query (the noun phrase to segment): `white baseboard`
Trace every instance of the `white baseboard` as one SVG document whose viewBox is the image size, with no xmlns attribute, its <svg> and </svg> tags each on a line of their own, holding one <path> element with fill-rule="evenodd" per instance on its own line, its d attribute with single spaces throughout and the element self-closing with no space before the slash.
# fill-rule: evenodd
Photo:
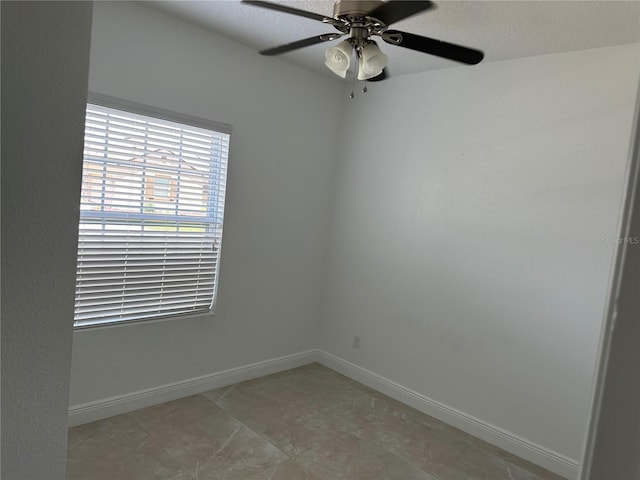
<svg viewBox="0 0 640 480">
<path fill-rule="evenodd" d="M 369 387 L 374 389 L 416 409 L 511 453 L 569 479 L 577 479 L 579 471 L 579 463 L 572 459 L 458 410 L 441 403 L 334 355 L 319 349 L 316 353 L 317 362 Z"/>
<path fill-rule="evenodd" d="M 311 350 L 277 358 L 201 376 L 177 382 L 82 404 L 71 406 L 69 410 L 68 425 L 75 426 L 129 412 L 134 410 L 204 392 L 236 383 L 275 373 L 315 362 L 317 357 L 317 350 Z"/>
<path fill-rule="evenodd" d="M 579 470 L 579 463 L 572 459 L 430 398 L 359 366 L 322 350 L 310 350 L 164 385 L 74 406 L 69 409 L 69 426 L 78 425 L 203 392 L 312 363 L 317 362 L 412 407 L 520 457 L 569 479 L 577 479 Z"/>
</svg>

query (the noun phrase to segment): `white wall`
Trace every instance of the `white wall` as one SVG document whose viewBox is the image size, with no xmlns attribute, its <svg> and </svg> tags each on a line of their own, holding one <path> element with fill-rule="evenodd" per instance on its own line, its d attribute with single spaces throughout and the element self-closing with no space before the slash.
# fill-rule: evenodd
<svg viewBox="0 0 640 480">
<path fill-rule="evenodd" d="M 336 137 L 342 91 L 339 83 L 275 59 L 262 57 L 252 50 L 143 6 L 126 3 L 95 3 L 89 87 L 91 91 L 232 125 L 226 212 L 217 314 L 168 321 L 76 332 L 74 336 L 70 402 L 71 406 L 150 388 L 313 348 L 316 344 L 323 267 L 326 251 L 330 191 L 336 150 L 332 140 Z"/>
<path fill-rule="evenodd" d="M 639 47 L 634 45 L 490 63 L 393 78 L 349 106 L 338 164 L 327 289 L 322 326 L 322 347 L 329 352 L 456 409 L 572 459 L 578 459 L 586 426 L 589 394 L 613 248 L 605 239 L 615 237 L 639 66 Z M 361 350 L 350 347 L 354 334 L 361 335 Z"/>
<path fill-rule="evenodd" d="M 73 305 L 84 117 L 87 88 L 92 4 L 85 2 L 2 2 L 2 367 L 2 478 L 8 480 L 64 479 L 65 473 L 69 372 L 71 358 Z"/>
</svg>

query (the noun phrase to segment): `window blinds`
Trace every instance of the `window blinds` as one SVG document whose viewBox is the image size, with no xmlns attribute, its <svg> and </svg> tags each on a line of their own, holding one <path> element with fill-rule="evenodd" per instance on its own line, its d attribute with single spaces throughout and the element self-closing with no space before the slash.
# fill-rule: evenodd
<svg viewBox="0 0 640 480">
<path fill-rule="evenodd" d="M 75 327 L 146 319 L 209 311 L 214 306 L 222 235 L 229 134 L 89 103 L 86 115 L 85 136 L 76 282 Z"/>
</svg>

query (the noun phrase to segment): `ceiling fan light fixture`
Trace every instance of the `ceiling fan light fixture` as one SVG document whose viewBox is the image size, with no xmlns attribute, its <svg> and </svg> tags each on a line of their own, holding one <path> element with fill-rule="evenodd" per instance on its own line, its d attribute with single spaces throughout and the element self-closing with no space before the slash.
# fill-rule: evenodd
<svg viewBox="0 0 640 480">
<path fill-rule="evenodd" d="M 344 40 L 335 46 L 328 48 L 325 53 L 325 57 L 326 59 L 325 64 L 332 72 L 345 79 L 350 64 L 353 46 L 349 40 Z"/>
<path fill-rule="evenodd" d="M 389 58 L 380 50 L 375 42 L 370 41 L 363 47 L 359 59 L 358 80 L 364 80 L 375 77 L 381 74 L 383 70 L 386 66 Z"/>
</svg>

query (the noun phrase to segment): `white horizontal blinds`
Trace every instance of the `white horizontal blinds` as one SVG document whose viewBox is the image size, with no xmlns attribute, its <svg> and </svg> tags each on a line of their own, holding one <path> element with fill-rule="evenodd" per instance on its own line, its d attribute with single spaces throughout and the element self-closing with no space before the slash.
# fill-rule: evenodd
<svg viewBox="0 0 640 480">
<path fill-rule="evenodd" d="M 75 318 L 76 326 L 129 321 L 211 310 L 215 295 L 222 231 L 229 138 L 227 134 L 91 104 L 87 106 L 76 284 Z"/>
</svg>

